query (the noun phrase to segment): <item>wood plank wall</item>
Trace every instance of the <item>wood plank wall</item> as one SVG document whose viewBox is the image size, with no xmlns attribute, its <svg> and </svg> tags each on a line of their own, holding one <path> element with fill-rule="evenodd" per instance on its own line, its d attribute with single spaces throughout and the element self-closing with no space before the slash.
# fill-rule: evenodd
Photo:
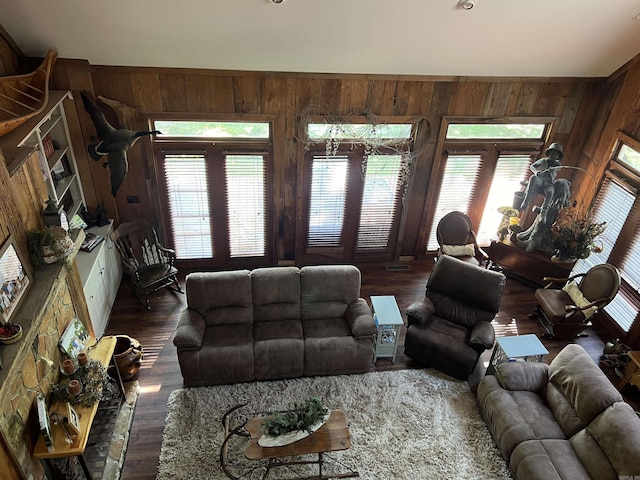
<svg viewBox="0 0 640 480">
<path fill-rule="evenodd" d="M 399 255 L 414 256 L 422 250 L 417 240 L 423 236 L 427 191 L 438 132 L 443 116 L 483 116 L 487 117 L 552 116 L 558 119 L 550 140 L 565 145 L 565 164 L 577 163 L 606 84 L 603 79 L 419 77 L 357 75 L 316 75 L 308 74 L 91 66 L 85 61 L 58 59 L 51 84 L 56 89 L 82 90 L 95 97 L 100 95 L 139 109 L 135 127 L 147 130 L 147 114 L 159 113 L 267 115 L 274 117 L 274 198 L 273 225 L 281 227 L 276 247 L 278 260 L 295 260 L 297 222 L 300 216 L 301 200 L 299 167 L 303 149 L 296 140 L 300 117 L 313 105 L 316 112 L 346 116 L 365 113 L 379 116 L 407 116 L 422 119 L 424 131 L 417 140 L 416 148 L 424 152 L 416 160 L 407 198 Z M 129 151 L 129 173 L 115 200 L 109 194 L 108 172 L 85 154 L 93 128 L 77 96 L 79 140 L 86 148 L 76 148 L 90 210 L 102 202 L 110 216 L 122 221 L 140 217 L 153 218 L 159 225 L 159 210 L 156 173 L 149 139 L 142 139 Z M 127 204 L 126 195 L 140 195 L 141 204 Z"/>
</svg>

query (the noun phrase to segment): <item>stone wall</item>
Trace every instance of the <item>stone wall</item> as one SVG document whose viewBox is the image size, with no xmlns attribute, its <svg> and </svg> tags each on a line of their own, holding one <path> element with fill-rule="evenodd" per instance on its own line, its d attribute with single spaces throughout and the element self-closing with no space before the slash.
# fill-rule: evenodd
<svg viewBox="0 0 640 480">
<path fill-rule="evenodd" d="M 30 321 L 30 326 L 24 329 L 23 338 L 16 344 L 1 347 L 5 367 L 0 373 L 2 384 L 0 388 L 0 429 L 5 437 L 5 441 L 14 458 L 14 463 L 18 464 L 22 470 L 21 475 L 28 479 L 41 479 L 45 475 L 39 460 L 33 459 L 31 455 L 39 434 L 36 406 L 36 399 L 39 393 L 48 396 L 52 384 L 58 381 L 61 356 L 58 346 L 59 338 L 76 313 L 72 299 L 72 287 L 69 280 L 73 275 L 73 269 L 63 265 L 54 265 L 37 272 L 25 303 L 20 306 L 18 324 L 27 325 Z"/>
</svg>

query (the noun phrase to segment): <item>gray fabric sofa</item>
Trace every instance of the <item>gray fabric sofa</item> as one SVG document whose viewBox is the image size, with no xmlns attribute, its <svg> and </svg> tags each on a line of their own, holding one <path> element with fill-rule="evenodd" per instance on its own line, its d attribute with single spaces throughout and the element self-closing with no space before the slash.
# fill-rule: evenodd
<svg viewBox="0 0 640 480">
<path fill-rule="evenodd" d="M 375 325 L 371 311 L 365 300 L 360 298 L 361 274 L 355 266 L 345 265 L 260 268 L 253 270 L 193 273 L 186 277 L 187 307 L 180 317 L 173 341 L 176 348 L 185 387 L 318 375 L 361 373 L 368 371 L 373 357 Z"/>
<path fill-rule="evenodd" d="M 517 480 L 589 479 L 594 480 L 614 480 L 640 477 L 640 419 L 582 347 L 570 343 L 549 364 L 521 362 L 498 364 L 495 376 L 485 376 L 478 385 L 477 398 L 481 412 L 497 445 Z"/>
</svg>

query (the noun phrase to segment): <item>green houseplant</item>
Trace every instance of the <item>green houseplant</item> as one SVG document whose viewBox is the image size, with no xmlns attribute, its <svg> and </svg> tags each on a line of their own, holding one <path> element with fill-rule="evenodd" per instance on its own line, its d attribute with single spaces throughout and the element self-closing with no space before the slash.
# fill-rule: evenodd
<svg viewBox="0 0 640 480">
<path fill-rule="evenodd" d="M 35 268 L 61 261 L 66 259 L 75 249 L 75 245 L 65 230 L 57 226 L 44 228 L 40 230 L 32 230 L 27 233 L 27 238 L 30 257 Z"/>
<path fill-rule="evenodd" d="M 551 233 L 553 245 L 555 252 L 554 259 L 557 261 L 573 261 L 586 258 L 593 252 L 598 252 L 602 251 L 602 246 L 598 239 L 606 228 L 606 222 L 592 222 L 587 215 L 581 215 L 572 208 L 568 208 L 561 211 L 551 228 Z"/>
</svg>

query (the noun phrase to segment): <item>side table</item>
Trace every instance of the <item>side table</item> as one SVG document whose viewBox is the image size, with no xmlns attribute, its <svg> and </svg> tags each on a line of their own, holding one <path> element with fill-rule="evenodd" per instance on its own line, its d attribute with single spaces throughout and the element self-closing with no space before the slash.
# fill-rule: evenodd
<svg viewBox="0 0 640 480">
<path fill-rule="evenodd" d="M 400 333 L 400 330 L 404 323 L 394 296 L 371 296 L 372 309 L 376 323 L 377 330 L 373 362 L 379 357 L 391 358 L 394 363 L 395 361 Z"/>
<path fill-rule="evenodd" d="M 535 334 L 528 334 L 512 336 L 500 337 L 496 339 L 496 344 L 491 357 L 486 374 L 494 374 L 498 364 L 511 361 L 518 361 L 541 362 L 548 351 Z"/>
<path fill-rule="evenodd" d="M 629 357 L 630 361 L 626 368 L 625 373 L 616 386 L 618 390 L 622 390 L 627 384 L 634 384 L 640 388 L 640 351 L 632 351 L 627 354 Z"/>
<path fill-rule="evenodd" d="M 51 461 L 52 459 L 77 456 L 81 467 L 87 479 L 91 480 L 91 475 L 83 457 L 94 418 L 98 409 L 98 402 L 90 407 L 78 406 L 74 407 L 79 416 L 80 432 L 73 439 L 73 444 L 67 443 L 67 436 L 62 425 L 51 424 L 51 435 L 54 446 L 53 450 L 49 451 L 41 434 L 39 437 L 32 456 L 43 461 Z M 101 362 L 104 366 L 108 366 L 111 362 L 115 365 L 113 357 L 117 339 L 113 336 L 107 336 L 101 338 L 93 348 L 88 352 L 90 357 Z M 54 402 L 49 408 L 49 412 L 64 411 L 67 402 Z M 122 383 L 116 366 L 117 381 L 123 395 Z"/>
</svg>

